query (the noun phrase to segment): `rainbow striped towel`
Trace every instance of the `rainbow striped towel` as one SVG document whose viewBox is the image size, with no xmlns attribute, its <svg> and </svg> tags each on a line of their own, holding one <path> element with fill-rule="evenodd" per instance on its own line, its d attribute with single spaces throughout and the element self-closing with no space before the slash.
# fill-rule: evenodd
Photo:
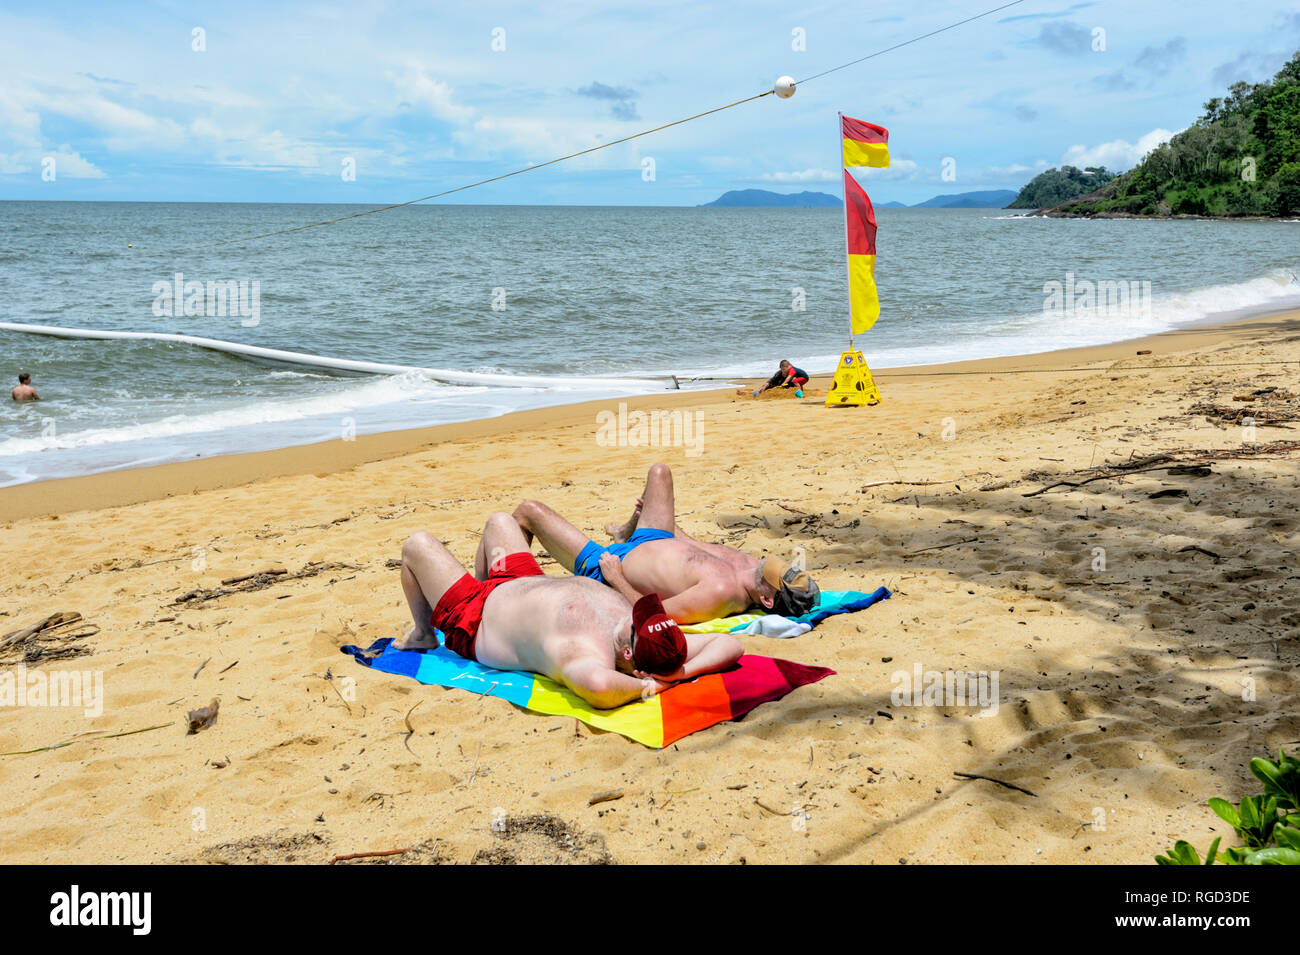
<svg viewBox="0 0 1300 955">
<path fill-rule="evenodd" d="M 706 674 L 671 687 L 648 700 L 636 701 L 612 710 L 595 709 L 566 688 L 541 675 L 528 672 L 496 670 L 465 659 L 444 647 L 420 652 L 392 649 L 392 638 L 382 638 L 364 650 L 351 644 L 340 649 L 362 664 L 381 671 L 408 676 L 424 684 L 457 687 L 481 694 L 499 697 L 524 708 L 549 715 L 570 716 L 601 730 L 616 732 L 652 748 L 663 748 L 690 734 L 723 721 L 738 720 L 760 704 L 779 699 L 798 687 L 819 681 L 836 671 L 754 654 L 743 654 L 736 667 L 723 673 Z M 824 592 L 819 608 L 804 618 L 809 620 L 825 607 L 828 612 L 817 618 L 863 608 L 890 595 L 883 587 L 872 595 L 849 592 Z M 836 599 L 849 594 L 857 599 Z"/>
</svg>

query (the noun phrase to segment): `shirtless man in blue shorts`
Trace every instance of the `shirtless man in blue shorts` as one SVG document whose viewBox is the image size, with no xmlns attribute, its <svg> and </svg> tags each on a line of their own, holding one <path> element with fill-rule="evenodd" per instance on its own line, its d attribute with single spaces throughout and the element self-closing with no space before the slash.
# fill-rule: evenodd
<svg viewBox="0 0 1300 955">
<path fill-rule="evenodd" d="M 554 559 L 576 575 L 593 578 L 624 592 L 660 594 L 666 613 L 679 623 L 695 623 L 744 612 L 751 607 L 791 617 L 809 611 L 817 604 L 819 590 L 808 574 L 773 556 L 761 560 L 731 548 L 690 538 L 676 526 L 673 483 L 670 469 L 664 463 L 651 466 L 637 510 L 627 524 L 609 528 L 616 543 L 602 548 L 552 509 L 537 501 L 523 501 L 513 515 L 527 539 L 536 538 Z"/>
</svg>

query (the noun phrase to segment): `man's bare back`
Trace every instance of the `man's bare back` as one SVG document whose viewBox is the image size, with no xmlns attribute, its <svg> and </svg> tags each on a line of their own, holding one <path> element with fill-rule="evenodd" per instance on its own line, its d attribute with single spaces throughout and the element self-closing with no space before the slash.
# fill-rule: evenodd
<svg viewBox="0 0 1300 955">
<path fill-rule="evenodd" d="M 35 401 L 40 400 L 38 394 L 35 389 L 30 383 L 30 377 L 24 374 L 20 379 L 20 384 L 15 387 L 11 390 L 11 399 L 18 402 Z"/>
<path fill-rule="evenodd" d="M 745 583 L 753 579 L 760 563 L 758 559 L 731 549 L 698 541 L 683 535 L 678 528 L 673 538 L 645 542 L 629 553 L 621 562 L 621 570 L 630 585 L 638 592 L 677 595 L 692 594 L 692 604 L 681 607 L 691 619 L 682 622 L 713 619 L 743 612 L 751 605 L 753 598 Z"/>
</svg>

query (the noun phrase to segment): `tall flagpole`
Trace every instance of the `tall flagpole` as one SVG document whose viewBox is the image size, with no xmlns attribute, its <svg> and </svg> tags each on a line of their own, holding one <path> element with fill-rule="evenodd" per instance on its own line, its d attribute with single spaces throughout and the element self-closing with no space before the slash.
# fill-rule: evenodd
<svg viewBox="0 0 1300 955">
<path fill-rule="evenodd" d="M 848 173 L 843 164 L 843 113 L 837 113 L 839 124 L 839 136 L 836 149 L 841 153 L 841 168 L 842 174 L 841 183 L 843 195 L 843 214 L 845 245 L 846 284 L 846 295 L 848 306 L 850 333 L 849 337 L 850 353 L 853 349 L 852 295 L 849 256 L 848 209 L 847 185 L 843 177 Z"/>
</svg>

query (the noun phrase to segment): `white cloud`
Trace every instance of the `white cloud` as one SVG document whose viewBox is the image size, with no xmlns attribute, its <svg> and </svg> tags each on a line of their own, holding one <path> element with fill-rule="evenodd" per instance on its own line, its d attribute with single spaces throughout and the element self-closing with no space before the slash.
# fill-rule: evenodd
<svg viewBox="0 0 1300 955">
<path fill-rule="evenodd" d="M 472 108 L 453 103 L 451 87 L 445 82 L 430 77 L 422 66 L 412 66 L 400 74 L 389 74 L 389 78 L 403 101 L 424 109 L 436 118 L 459 125 L 472 122 L 476 111 Z"/>
<path fill-rule="evenodd" d="M 1048 168 L 1047 160 L 1039 159 L 1032 166 L 1016 163 L 1003 167 L 993 166 L 986 168 L 985 175 L 994 177 L 1019 175 L 1028 172 L 1038 172 Z"/>
<path fill-rule="evenodd" d="M 500 160 L 503 149 L 514 149 L 523 153 L 531 163 L 543 162 L 599 145 L 606 136 L 601 124 L 585 120 L 545 119 L 534 116 L 493 115 L 479 118 L 469 128 L 454 132 L 452 137 L 455 142 L 478 152 L 485 158 Z M 640 143 L 626 143 L 571 160 L 574 168 L 630 168 L 639 166 L 642 155 L 655 156 L 657 151 Z"/>
<path fill-rule="evenodd" d="M 78 153 L 69 149 L 68 145 L 62 145 L 56 150 L 45 155 L 54 157 L 55 163 L 55 173 L 58 178 L 87 179 L 101 179 L 106 178 L 106 174 Z"/>
<path fill-rule="evenodd" d="M 0 137 L 12 144 L 28 148 L 38 148 L 41 138 L 39 113 L 21 102 L 21 91 L 7 85 L 0 88 Z"/>
<path fill-rule="evenodd" d="M 1120 138 L 1094 147 L 1074 144 L 1066 150 L 1060 162 L 1083 169 L 1089 166 L 1104 166 L 1113 171 L 1124 171 L 1134 166 L 1154 149 L 1174 136 L 1179 132 L 1158 128 L 1145 134 L 1134 144 Z"/>
<path fill-rule="evenodd" d="M 291 137 L 277 129 L 265 131 L 254 125 L 223 124 L 208 118 L 200 118 L 189 124 L 190 144 L 209 154 L 217 165 L 251 168 L 289 168 L 314 169 L 321 167 L 321 155 L 317 144 Z"/>
<path fill-rule="evenodd" d="M 786 172 L 770 172 L 746 179 L 745 181 L 781 183 L 820 183 L 837 182 L 840 178 L 839 174 L 829 170 L 809 168 L 802 171 Z"/>
<path fill-rule="evenodd" d="M 898 180 L 918 178 L 927 178 L 916 176 L 921 167 L 915 161 L 903 159 L 891 158 L 891 165 L 887 168 L 865 167 L 852 169 L 852 174 L 861 181 L 876 180 Z"/>
</svg>

